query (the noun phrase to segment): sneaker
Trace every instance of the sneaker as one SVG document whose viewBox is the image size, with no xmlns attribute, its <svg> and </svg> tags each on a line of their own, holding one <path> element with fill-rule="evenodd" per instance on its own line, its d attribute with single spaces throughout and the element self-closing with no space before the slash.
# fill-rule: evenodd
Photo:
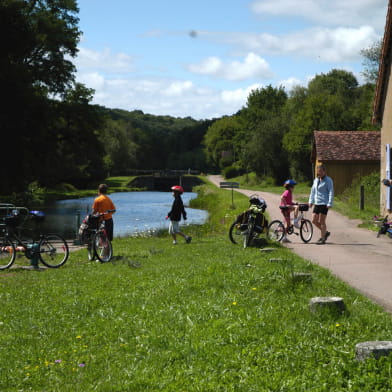
<svg viewBox="0 0 392 392">
<path fill-rule="evenodd" d="M 327 240 L 327 239 L 330 235 L 331 233 L 328 231 L 327 231 L 325 236 L 325 240 Z"/>
<path fill-rule="evenodd" d="M 173 241 L 173 245 L 177 245 L 177 241 Z"/>
<path fill-rule="evenodd" d="M 316 244 L 321 245 L 321 244 L 325 244 L 325 239 L 321 238 L 316 242 Z"/>
<path fill-rule="evenodd" d="M 192 238 L 191 236 L 187 236 L 186 239 L 186 243 L 189 244 L 191 242 Z"/>
<path fill-rule="evenodd" d="M 285 243 L 291 243 L 291 242 L 287 237 L 283 237 L 282 242 Z"/>
</svg>

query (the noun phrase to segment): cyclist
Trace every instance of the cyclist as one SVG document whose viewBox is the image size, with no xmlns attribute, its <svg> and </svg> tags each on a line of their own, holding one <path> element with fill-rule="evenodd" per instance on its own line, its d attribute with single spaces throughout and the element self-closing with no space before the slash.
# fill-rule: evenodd
<svg viewBox="0 0 392 392">
<path fill-rule="evenodd" d="M 290 216 L 292 211 L 294 211 L 294 227 L 299 228 L 298 217 L 298 205 L 293 202 L 293 193 L 294 187 L 297 183 L 291 179 L 287 179 L 283 185 L 285 189 L 281 196 L 280 207 L 286 223 L 286 233 L 291 225 L 291 220 Z M 285 232 L 282 241 L 287 243 L 291 242 L 287 237 Z"/>
<path fill-rule="evenodd" d="M 106 232 L 109 240 L 112 241 L 113 239 L 113 225 L 114 227 L 112 216 L 116 209 L 114 203 L 108 195 L 107 197 L 108 186 L 105 184 L 100 184 L 98 188 L 98 195 L 95 199 L 92 206 L 93 214 L 104 214 L 103 219 L 105 223 Z M 107 211 L 112 211 L 114 212 L 107 213 Z"/>
</svg>

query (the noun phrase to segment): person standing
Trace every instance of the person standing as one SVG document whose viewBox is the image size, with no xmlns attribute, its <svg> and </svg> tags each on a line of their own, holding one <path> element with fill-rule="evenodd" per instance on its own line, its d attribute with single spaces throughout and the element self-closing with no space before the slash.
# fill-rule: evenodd
<svg viewBox="0 0 392 392">
<path fill-rule="evenodd" d="M 186 213 L 181 196 L 184 191 L 181 185 L 176 185 L 171 188 L 174 199 L 171 209 L 167 215 L 166 219 L 170 219 L 169 232 L 172 236 L 173 240 L 173 245 L 177 245 L 177 234 L 181 236 L 185 239 L 186 243 L 191 243 L 192 237 L 186 235 L 180 231 L 179 224 L 182 216 L 185 221 L 187 217 Z"/>
<path fill-rule="evenodd" d="M 100 184 L 98 188 L 98 195 L 95 199 L 92 206 L 93 214 L 104 214 L 103 219 L 105 222 L 105 226 L 108 238 L 111 242 L 113 240 L 113 236 L 114 226 L 112 216 L 115 212 L 116 208 L 113 202 L 109 196 L 107 196 L 108 186 L 105 184 Z M 107 211 L 112 211 L 108 213 Z"/>
<path fill-rule="evenodd" d="M 316 243 L 320 245 L 324 244 L 331 233 L 327 229 L 326 220 L 329 209 L 333 206 L 334 191 L 333 182 L 331 178 L 326 175 L 326 168 L 324 164 L 318 164 L 316 171 L 317 176 L 314 180 L 309 197 L 309 205 L 311 208 L 314 204 L 312 223 L 321 231 L 321 237 Z"/>
</svg>

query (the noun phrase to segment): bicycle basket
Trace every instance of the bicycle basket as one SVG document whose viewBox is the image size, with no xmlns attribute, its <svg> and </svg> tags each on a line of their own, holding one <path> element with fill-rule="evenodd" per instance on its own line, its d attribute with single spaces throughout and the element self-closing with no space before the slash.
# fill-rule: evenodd
<svg viewBox="0 0 392 392">
<path fill-rule="evenodd" d="M 307 204 L 300 204 L 299 207 L 299 211 L 308 211 L 309 209 L 309 205 Z"/>
</svg>

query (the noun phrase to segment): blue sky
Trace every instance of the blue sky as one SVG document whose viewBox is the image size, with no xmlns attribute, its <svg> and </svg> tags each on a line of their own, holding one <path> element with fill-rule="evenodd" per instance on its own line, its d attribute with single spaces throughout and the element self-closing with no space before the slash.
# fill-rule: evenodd
<svg viewBox="0 0 392 392">
<path fill-rule="evenodd" d="M 295 85 L 307 85 L 308 81 L 317 74 L 326 73 L 334 68 L 345 69 L 354 73 L 358 80 L 362 82 L 363 59 L 359 52 L 383 37 L 388 0 L 200 0 L 196 1 L 176 0 L 78 0 L 80 21 L 79 26 L 83 33 L 79 47 L 79 53 L 74 62 L 77 68 L 77 80 L 96 90 L 93 103 L 128 110 L 141 110 L 146 113 L 203 119 L 231 115 L 246 105 L 247 96 L 251 90 L 269 85 L 284 86 L 287 92 Z"/>
</svg>

